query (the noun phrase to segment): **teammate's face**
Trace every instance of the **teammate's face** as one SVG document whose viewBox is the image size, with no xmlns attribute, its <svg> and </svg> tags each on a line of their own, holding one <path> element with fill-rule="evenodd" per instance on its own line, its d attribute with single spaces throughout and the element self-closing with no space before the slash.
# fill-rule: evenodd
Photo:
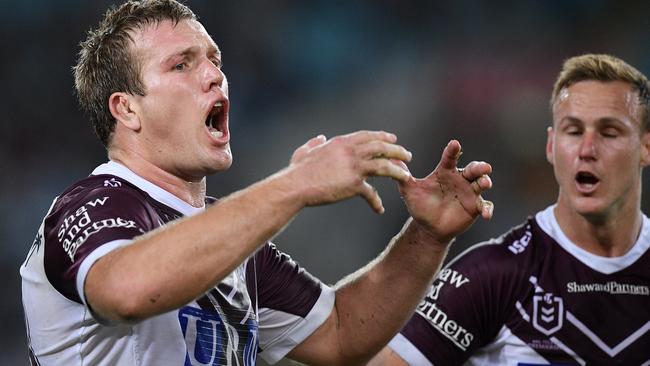
<svg viewBox="0 0 650 366">
<path fill-rule="evenodd" d="M 141 77 L 145 87 L 145 96 L 135 96 L 135 105 L 142 128 L 140 141 L 156 165 L 173 174 L 189 181 L 201 180 L 205 175 L 230 168 L 232 158 L 229 142 L 228 115 L 228 83 L 221 69 L 221 55 L 219 49 L 200 23 L 192 20 L 183 20 L 175 25 L 169 21 L 153 24 L 134 34 L 133 52 L 141 61 Z"/>
<path fill-rule="evenodd" d="M 581 81 L 562 90 L 553 108 L 553 128 L 549 128 L 546 153 L 549 161 L 553 166 L 559 189 L 558 209 L 577 213 L 586 217 L 605 218 L 626 208 L 639 210 L 641 188 L 641 169 L 649 163 L 650 135 L 641 128 L 642 113 L 638 100 L 638 95 L 628 83 L 620 82 Z"/>
</svg>

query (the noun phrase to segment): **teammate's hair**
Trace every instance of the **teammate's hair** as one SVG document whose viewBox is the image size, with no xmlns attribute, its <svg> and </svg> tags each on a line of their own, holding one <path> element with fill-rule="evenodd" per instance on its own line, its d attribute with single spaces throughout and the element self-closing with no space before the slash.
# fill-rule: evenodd
<svg viewBox="0 0 650 366">
<path fill-rule="evenodd" d="M 77 63 L 73 68 L 76 92 L 81 108 L 90 120 L 95 132 L 106 148 L 109 144 L 111 135 L 115 128 L 116 121 L 109 110 L 108 99 L 113 92 L 124 92 L 134 95 L 145 95 L 145 87 L 141 79 L 142 60 L 133 52 L 133 32 L 146 26 L 168 20 L 175 24 L 186 19 L 197 20 L 196 15 L 186 6 L 174 0 L 144 0 L 142 1 L 128 1 L 116 7 L 109 8 L 97 28 L 88 30 L 86 41 L 81 42 Z"/>
<path fill-rule="evenodd" d="M 593 80 L 605 82 L 612 81 L 621 81 L 630 84 L 638 93 L 638 101 L 642 108 L 642 128 L 646 131 L 650 130 L 650 84 L 646 76 L 635 68 L 619 58 L 605 54 L 587 54 L 567 59 L 564 63 L 561 71 L 555 83 L 550 102 L 552 109 L 556 102 L 561 90 L 578 82 L 588 80 Z"/>
</svg>

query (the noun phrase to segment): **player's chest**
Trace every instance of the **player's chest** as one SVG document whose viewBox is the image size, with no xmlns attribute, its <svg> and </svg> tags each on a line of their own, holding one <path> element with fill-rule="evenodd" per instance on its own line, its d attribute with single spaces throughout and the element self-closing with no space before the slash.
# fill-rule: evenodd
<svg viewBox="0 0 650 366">
<path fill-rule="evenodd" d="M 563 274 L 557 272 L 551 275 L 542 270 L 528 277 L 527 288 L 518 295 L 506 326 L 531 349 L 551 362 L 574 364 L 642 364 L 650 359 L 650 279 L 642 276 L 609 276 L 595 275 L 578 271 L 569 271 Z"/>
</svg>

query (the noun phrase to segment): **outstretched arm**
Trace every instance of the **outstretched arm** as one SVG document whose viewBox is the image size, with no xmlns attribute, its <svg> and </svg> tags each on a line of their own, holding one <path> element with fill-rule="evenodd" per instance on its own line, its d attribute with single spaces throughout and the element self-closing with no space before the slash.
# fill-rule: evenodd
<svg viewBox="0 0 650 366">
<path fill-rule="evenodd" d="M 260 182 L 224 198 L 201 214 L 185 218 L 136 238 L 132 244 L 115 250 L 100 258 L 89 270 L 85 284 L 86 299 L 94 311 L 106 319 L 117 321 L 138 321 L 180 307 L 197 298 L 221 281 L 259 247 L 279 232 L 304 206 L 331 203 L 361 194 L 378 213 L 383 210 L 379 196 L 364 180 L 370 176 L 387 176 L 402 182 L 410 178 L 410 172 L 388 160 L 409 161 L 411 154 L 396 143 L 396 136 L 385 132 L 363 131 L 327 140 L 322 136 L 313 139 L 297 150 L 289 167 Z"/>
<path fill-rule="evenodd" d="M 399 234 L 394 237 L 384 252 L 370 264 L 343 280 L 336 287 L 336 303 L 331 315 L 321 327 L 290 353 L 289 357 L 311 364 L 320 365 L 348 365 L 365 363 L 388 342 L 407 320 L 441 265 L 451 241 L 470 226 L 479 215 L 487 219 L 492 217 L 493 203 L 482 199 L 481 193 L 492 186 L 490 178 L 491 166 L 483 162 L 472 162 L 461 170 L 457 169 L 457 160 L 460 154 L 460 144 L 456 141 L 451 141 L 444 150 L 440 162 L 434 171 L 424 179 L 410 178 L 400 183 L 400 190 L 411 216 Z"/>
</svg>

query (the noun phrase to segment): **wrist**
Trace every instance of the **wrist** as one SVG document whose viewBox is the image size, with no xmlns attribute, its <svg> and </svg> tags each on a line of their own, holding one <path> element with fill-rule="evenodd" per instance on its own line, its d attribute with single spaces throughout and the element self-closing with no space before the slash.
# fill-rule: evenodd
<svg viewBox="0 0 650 366">
<path fill-rule="evenodd" d="M 433 231 L 426 225 L 411 217 L 409 224 L 408 229 L 415 240 L 420 243 L 445 250 L 447 250 L 450 245 L 454 240 L 454 237 L 442 237 Z"/>
<path fill-rule="evenodd" d="M 300 177 L 299 172 L 294 166 L 289 166 L 279 171 L 268 178 L 268 179 L 278 193 L 284 201 L 297 211 L 309 205 L 310 201 L 309 199 L 310 195 L 309 192 L 312 187 L 304 181 L 304 179 Z"/>
</svg>

